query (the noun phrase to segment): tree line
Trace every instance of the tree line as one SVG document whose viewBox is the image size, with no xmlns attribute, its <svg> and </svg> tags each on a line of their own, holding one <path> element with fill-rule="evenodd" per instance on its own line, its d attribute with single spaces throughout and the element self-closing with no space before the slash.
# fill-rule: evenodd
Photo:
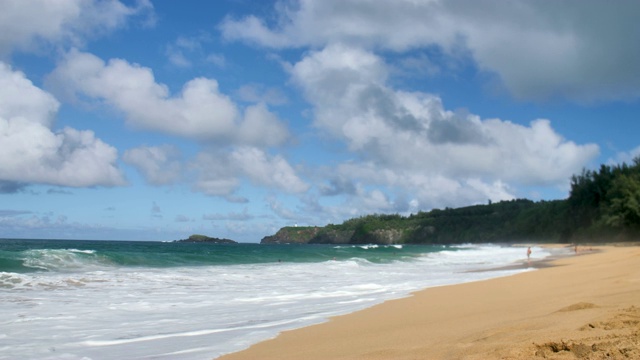
<svg viewBox="0 0 640 360">
<path fill-rule="evenodd" d="M 525 241 L 536 242 L 623 241 L 640 239 L 640 157 L 636 157 L 631 164 L 603 165 L 597 170 L 583 170 L 581 174 L 572 176 L 570 193 L 568 199 L 536 202 L 526 199 L 518 199 L 452 209 L 436 209 L 411 215 L 407 217 L 396 214 L 377 214 L 351 219 L 337 225 L 331 224 L 320 229 L 318 236 L 337 233 L 350 234 L 350 243 L 376 242 L 375 234 L 382 234 L 386 230 L 401 231 L 401 243 L 420 243 L 445 244 L 491 242 L 518 242 Z"/>
</svg>

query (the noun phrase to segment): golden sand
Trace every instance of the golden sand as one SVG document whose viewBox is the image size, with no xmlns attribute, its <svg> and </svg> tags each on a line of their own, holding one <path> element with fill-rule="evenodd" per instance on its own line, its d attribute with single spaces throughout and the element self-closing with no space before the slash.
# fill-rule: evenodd
<svg viewBox="0 0 640 360">
<path fill-rule="evenodd" d="M 394 300 L 348 315 L 336 317 L 325 323 L 282 333 L 276 338 L 255 345 L 246 350 L 222 357 L 223 360 L 250 359 L 506 359 L 640 359 L 640 247 L 630 246 L 623 247 L 605 246 L 554 261 L 553 266 L 508 277 L 458 285 L 430 288 L 403 299 Z"/>
</svg>

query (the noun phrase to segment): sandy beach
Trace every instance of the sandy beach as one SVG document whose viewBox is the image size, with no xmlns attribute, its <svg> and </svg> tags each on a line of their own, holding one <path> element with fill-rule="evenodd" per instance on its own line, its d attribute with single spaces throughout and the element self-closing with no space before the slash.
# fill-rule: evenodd
<svg viewBox="0 0 640 360">
<path fill-rule="evenodd" d="M 224 360 L 248 359 L 517 359 L 640 359 L 640 246 L 602 246 L 582 249 L 576 255 L 551 261 L 550 266 L 541 266 L 538 270 L 507 277 L 458 285 L 429 288 L 406 298 L 391 301 L 351 314 L 333 318 L 325 323 L 282 333 L 276 338 L 255 345 L 246 350 L 220 357 Z"/>
</svg>

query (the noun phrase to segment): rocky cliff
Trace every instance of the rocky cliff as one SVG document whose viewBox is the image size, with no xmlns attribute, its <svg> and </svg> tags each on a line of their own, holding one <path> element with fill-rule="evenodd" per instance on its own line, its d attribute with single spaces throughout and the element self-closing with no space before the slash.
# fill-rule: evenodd
<svg viewBox="0 0 640 360">
<path fill-rule="evenodd" d="M 358 234 L 355 230 L 341 230 L 329 228 L 317 227 L 283 227 L 276 234 L 264 237 L 260 244 L 362 244 L 366 243 L 379 244 L 396 244 L 404 242 L 402 239 L 403 231 L 398 229 L 378 229 L 374 231 L 362 234 Z"/>
<path fill-rule="evenodd" d="M 340 230 L 323 228 L 322 230 L 317 233 L 314 237 L 309 240 L 309 243 L 320 244 L 346 244 L 350 243 L 355 232 L 354 230 Z"/>
<path fill-rule="evenodd" d="M 351 243 L 370 244 L 383 244 L 387 245 L 392 244 L 397 244 L 402 242 L 402 237 L 403 233 L 402 230 L 396 229 L 377 229 L 367 233 L 363 234 L 360 236 L 351 239 Z"/>
<path fill-rule="evenodd" d="M 310 242 L 310 240 L 316 236 L 321 228 L 317 227 L 283 227 L 274 235 L 266 236 L 261 240 L 261 244 L 306 244 Z"/>
</svg>

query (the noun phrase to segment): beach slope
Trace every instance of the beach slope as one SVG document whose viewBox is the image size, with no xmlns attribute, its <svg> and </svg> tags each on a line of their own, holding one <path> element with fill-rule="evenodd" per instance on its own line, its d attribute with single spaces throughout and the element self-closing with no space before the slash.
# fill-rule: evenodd
<svg viewBox="0 0 640 360">
<path fill-rule="evenodd" d="M 282 333 L 276 338 L 255 345 L 246 350 L 220 357 L 224 360 L 249 359 L 538 359 L 640 359 L 640 248 L 632 246 L 619 247 L 605 246 L 554 261 L 553 266 L 508 277 L 458 285 L 430 288 L 406 298 L 391 301 L 348 315 L 336 317 L 325 323 Z"/>
</svg>

